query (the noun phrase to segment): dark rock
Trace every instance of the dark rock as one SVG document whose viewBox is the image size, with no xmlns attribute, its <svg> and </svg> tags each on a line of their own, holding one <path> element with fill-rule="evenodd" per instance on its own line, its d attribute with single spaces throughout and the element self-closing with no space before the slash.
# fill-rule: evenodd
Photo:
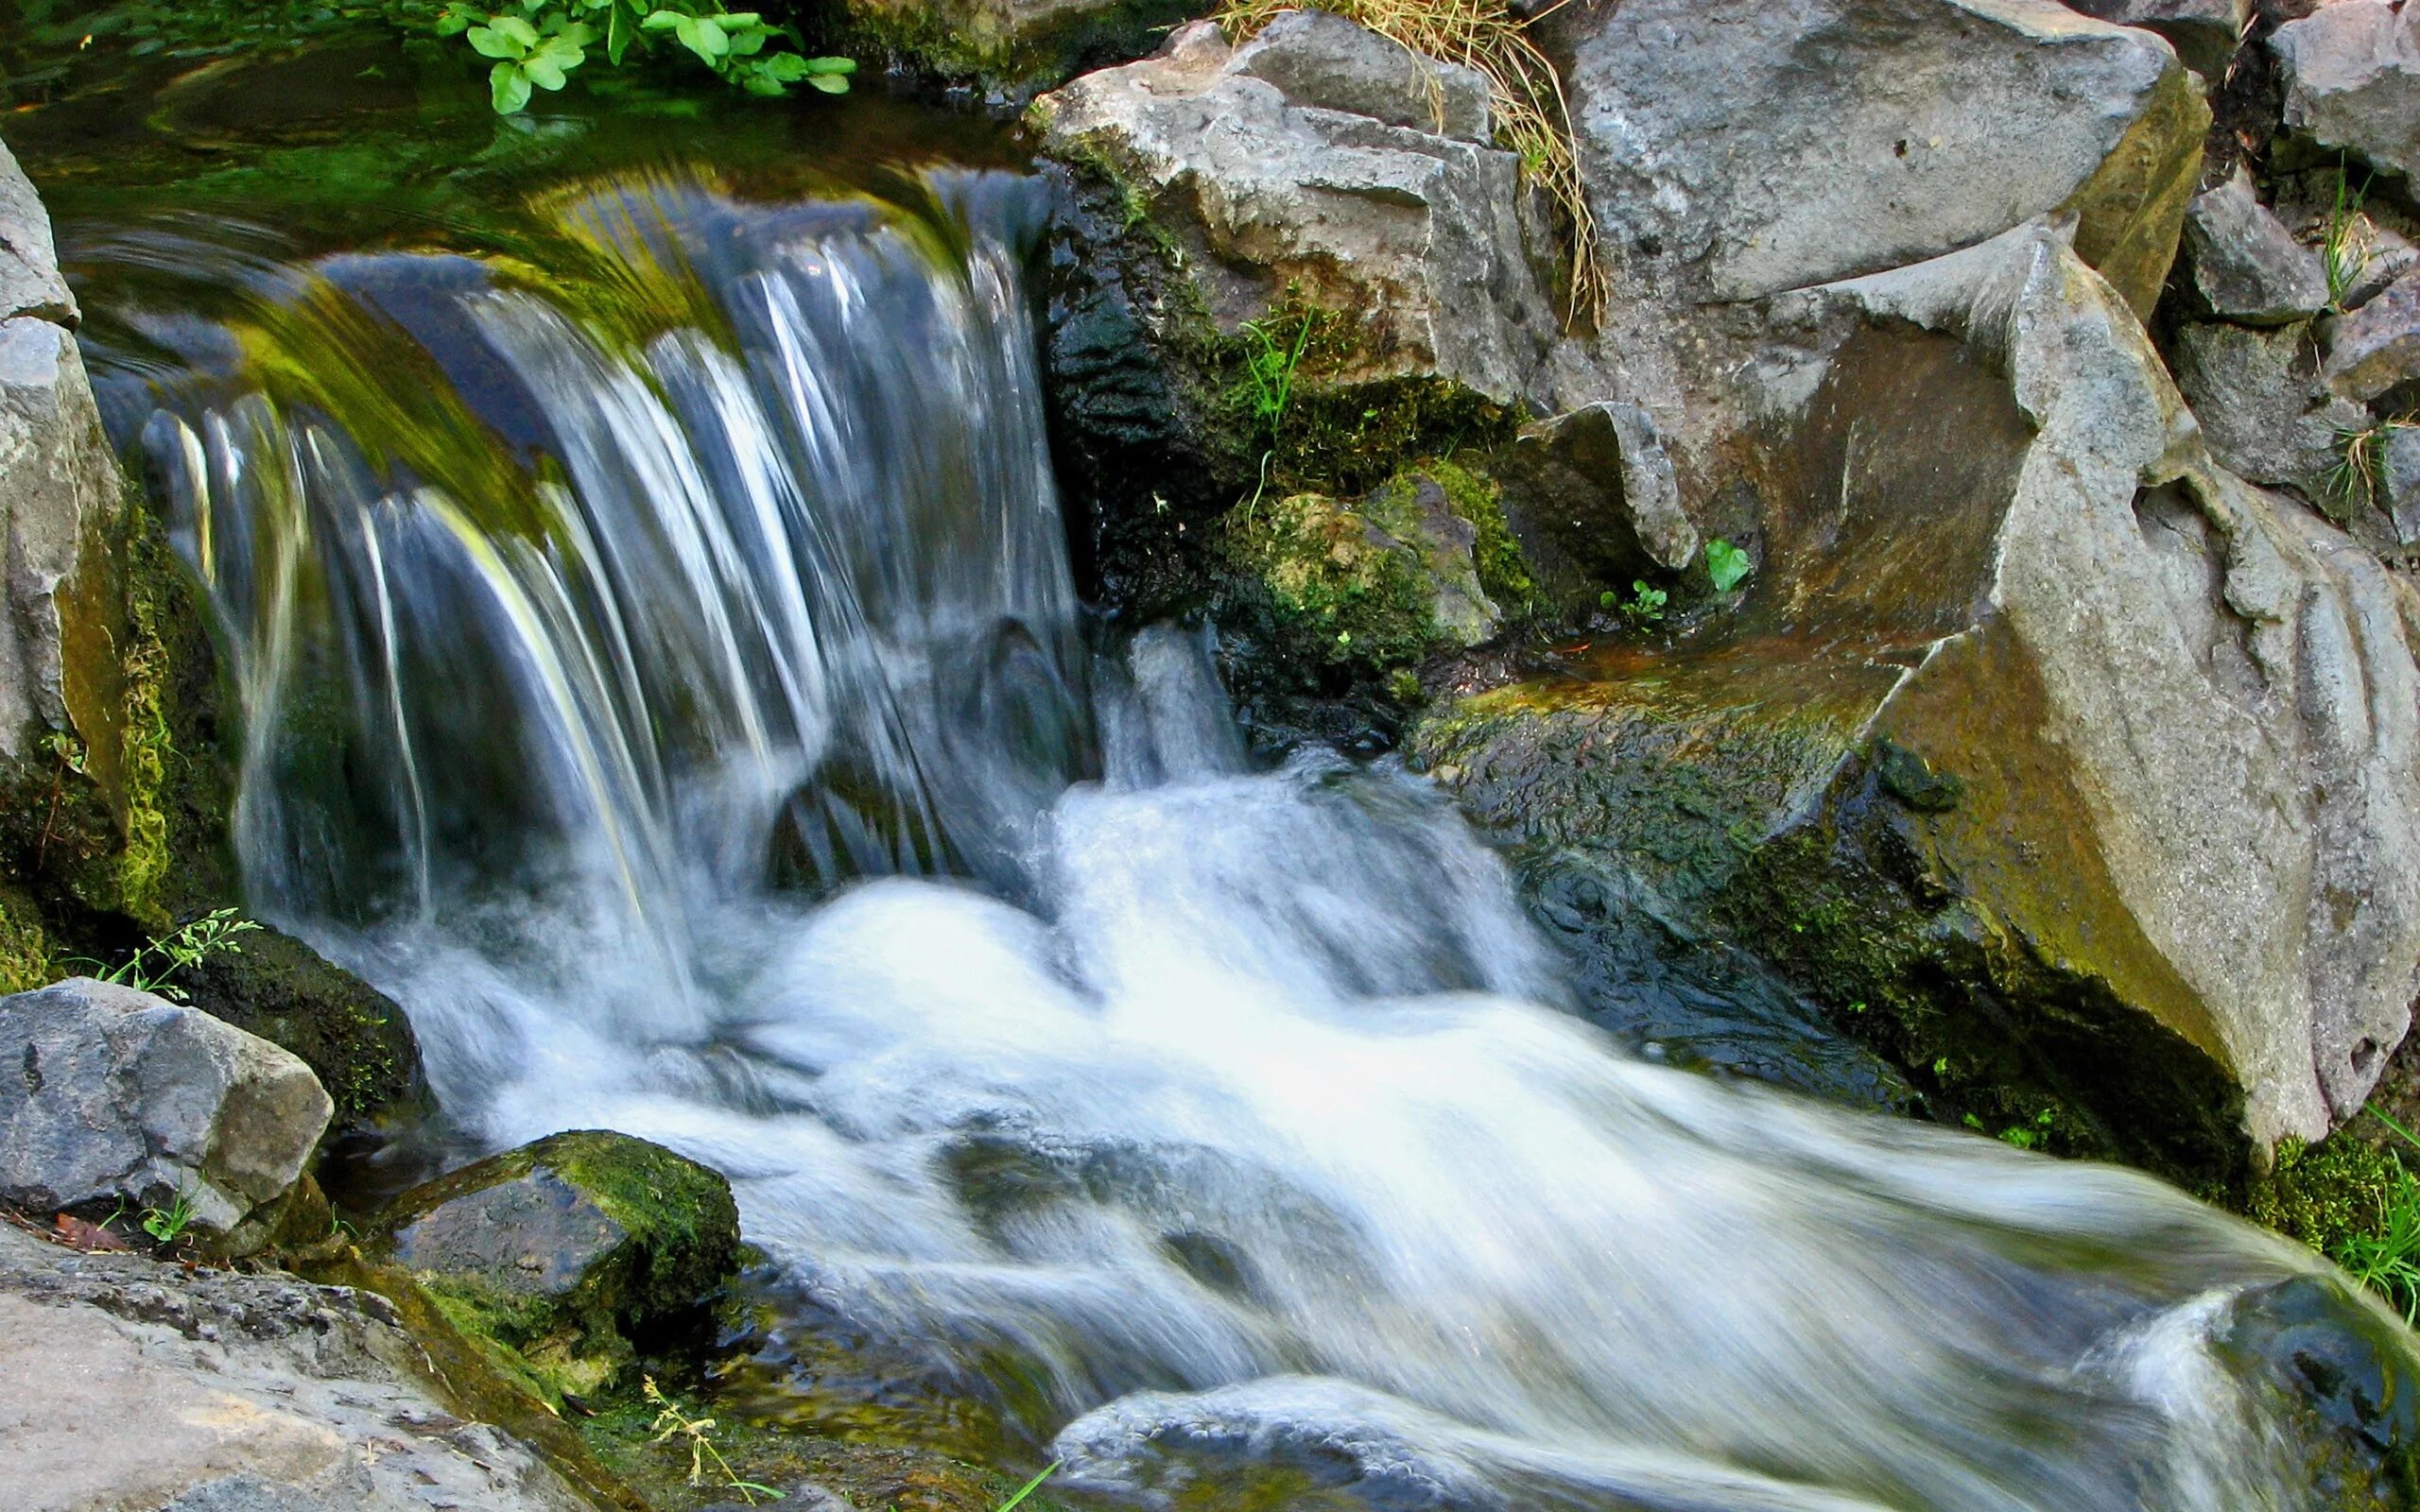
<svg viewBox="0 0 2420 1512">
<path fill-rule="evenodd" d="M 2274 1419 L 2295 1435 L 2324 1506 L 2403 1505 L 2420 1486 L 2420 1359 L 2415 1359 L 2411 1335 L 2381 1314 L 2374 1302 L 2353 1294 L 2338 1277 L 2309 1276 L 2280 1281 L 2244 1293 L 2232 1301 L 2211 1342 L 2220 1357 L 2289 1407 Z"/>
<path fill-rule="evenodd" d="M 1333 13 L 1306 9 L 1280 13 L 1232 56 L 1227 71 L 1270 81 L 1294 104 L 1359 114 L 1394 126 L 1427 131 L 1482 145 L 1491 143 L 1490 91 L 1485 77 L 1467 67 L 1438 62 Z"/>
<path fill-rule="evenodd" d="M 2399 541 L 2406 545 L 2420 544 L 2420 428 L 2405 425 L 2391 426 L 2381 445 L 2378 468 L 2378 502 L 2389 515 Z"/>
<path fill-rule="evenodd" d="M 2227 180 L 2197 197 L 2188 207 L 2184 235 L 2192 286 L 2207 312 L 2222 319 L 2249 325 L 2283 325 L 2316 316 L 2328 305 L 2328 286 L 2317 254 L 2294 241 L 2282 223 L 2259 201 L 2248 172 L 2239 167 Z"/>
<path fill-rule="evenodd" d="M 2268 41 L 2285 82 L 2284 125 L 2325 148 L 2350 150 L 2379 168 L 2411 176 L 2420 165 L 2420 9 L 2394 7 L 2386 0 L 2336 0 L 2309 15 L 2279 26 Z"/>
<path fill-rule="evenodd" d="M 510 1350 L 542 1395 L 589 1394 L 610 1383 L 634 1356 L 632 1339 L 695 1318 L 738 1263 L 738 1214 L 723 1177 L 660 1146 L 622 1135 L 586 1130 L 558 1135 L 479 1162 L 402 1194 L 381 1217 L 382 1245 L 394 1264 L 411 1273 L 465 1332 Z"/>
<path fill-rule="evenodd" d="M 1547 597 L 1564 612 L 1585 611 L 1604 588 L 1621 592 L 1634 578 L 1680 572 L 1692 564 L 1700 545 L 1699 534 L 1683 508 L 1670 459 L 1651 419 L 1635 405 L 1595 404 L 1527 427 L 1495 467 L 1504 490 L 1504 512 Z"/>
<path fill-rule="evenodd" d="M 2290 488 L 2315 503 L 2328 503 L 2328 475 L 2338 459 L 2337 428 L 2365 423 L 2365 411 L 2347 401 L 2331 398 L 2319 380 L 2320 354 L 2308 323 L 2258 329 L 2221 322 L 2186 321 L 2169 332 L 2169 350 L 2174 375 L 2216 459 L 2247 479 L 2266 486 Z"/>
<path fill-rule="evenodd" d="M 2420 270 L 2403 276 L 2383 292 L 2335 322 L 2324 375 L 2332 390 L 2363 404 L 2420 376 Z"/>
<path fill-rule="evenodd" d="M 194 1006 L 293 1052 L 309 1066 L 334 1100 L 337 1124 L 351 1126 L 426 1110 L 428 1094 L 416 1039 L 403 1008 L 377 989 L 322 957 L 300 940 L 267 927 L 242 936 L 240 952 L 219 952 L 179 972 L 178 982 Z"/>
<path fill-rule="evenodd" d="M 330 1118 L 331 1103 L 306 1066 L 285 1051 L 199 1012 L 128 988 L 80 978 L 0 1002 L 0 1199 L 36 1212 L 103 1210 L 114 1204 L 167 1209 L 181 1199 L 189 1206 L 195 1229 L 241 1253 L 268 1237 L 256 1215 L 270 1215 L 302 1174 Z"/>
</svg>

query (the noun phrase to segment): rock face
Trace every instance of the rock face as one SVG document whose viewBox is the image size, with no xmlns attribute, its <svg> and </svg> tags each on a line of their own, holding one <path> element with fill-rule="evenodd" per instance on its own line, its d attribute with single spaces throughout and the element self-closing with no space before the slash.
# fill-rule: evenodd
<svg viewBox="0 0 2420 1512">
<path fill-rule="evenodd" d="M 35 1212 L 127 1205 L 165 1209 L 181 1198 L 191 1206 L 194 1227 L 239 1250 L 263 1236 L 250 1220 L 272 1208 L 299 1180 L 331 1116 L 332 1103 L 305 1065 L 288 1053 L 201 1013 L 124 987 L 81 979 L 0 1000 L 0 1054 L 10 1073 L 0 1080 L 0 1198 Z"/>
<path fill-rule="evenodd" d="M 126 1255 L 76 1255 L 0 1223 L 0 1474 L 11 1506 L 33 1512 L 129 1508 L 172 1512 L 424 1512 L 448 1505 L 492 1512 L 588 1512 L 590 1506 L 524 1444 L 485 1424 L 463 1420 L 441 1400 L 417 1348 L 376 1297 L 278 1277 L 182 1269 Z"/>
<path fill-rule="evenodd" d="M 629 1334 L 697 1313 L 736 1265 L 738 1220 L 728 1184 L 718 1174 L 643 1141 L 601 1131 L 561 1134 L 475 1164 L 399 1196 L 382 1220 L 386 1249 L 395 1264 L 412 1273 L 468 1335 L 512 1351 L 505 1366 L 547 1398 L 595 1391 L 633 1358 Z"/>
<path fill-rule="evenodd" d="M 2260 202 L 2248 173 L 2240 168 L 2227 180 L 2192 199 L 2187 210 L 2184 237 L 2192 286 L 2205 314 L 2244 325 L 2281 325 L 2310 318 L 2327 307 L 2329 291 L 2317 253 L 2294 241 L 2278 218 Z"/>
<path fill-rule="evenodd" d="M 1543 840 L 1614 848 L 1664 890 L 1732 919 L 1895 1025 L 1894 1058 L 1933 1065 L 1936 1091 L 1953 1100 L 2027 1085 L 2026 1058 L 2053 1069 L 2029 1094 L 2076 1110 L 2100 1146 L 2181 1174 L 2224 1174 L 2236 1104 L 2254 1140 L 2318 1135 L 2358 1108 L 2405 1028 L 2420 954 L 2420 685 L 2403 627 L 2409 592 L 2325 524 L 2219 470 L 2125 302 L 2050 231 L 2033 227 L 1935 262 L 1803 295 L 1799 320 L 1851 322 L 1762 466 L 1771 534 L 1757 596 L 1735 639 L 1637 669 L 1653 675 L 1506 691 L 1436 717 L 1417 744 L 1482 815 Z M 2000 1005 L 1972 1021 L 1941 1009 L 1939 976 Z"/>
<path fill-rule="evenodd" d="M 1232 53 L 1207 28 L 1186 28 L 1156 58 L 1085 77 L 1038 102 L 1051 153 L 1103 169 L 1124 187 L 1138 217 L 1147 215 L 1181 241 L 1214 321 L 1229 334 L 1293 295 L 1358 322 L 1361 376 L 1436 373 L 1500 401 L 1521 395 L 1558 327 L 1529 254 L 1516 196 L 1517 159 L 1470 137 L 1481 124 L 1461 70 L 1437 72 L 1436 112 L 1407 109 L 1429 91 L 1389 75 L 1381 49 L 1402 50 L 1331 17 L 1301 16 Z"/>
<path fill-rule="evenodd" d="M 2381 0 L 2335 0 L 2304 18 L 2281 26 L 2269 39 L 2285 84 L 2284 124 L 2325 148 L 2350 150 L 2378 168 L 2408 175 L 2420 166 L 2420 12 Z"/>
<path fill-rule="evenodd" d="M 2076 250 L 2144 314 L 2158 296 L 2196 179 L 2208 111 L 2174 52 L 2152 35 L 2086 18 L 2053 0 L 1819 0 L 1779 8 L 1760 0 L 1626 0 L 1616 8 L 1566 8 L 1552 20 L 1573 53 L 1565 82 L 1590 201 L 1600 227 L 1627 257 L 1672 264 L 1678 289 L 1714 300 L 1743 300 L 1905 265 L 1976 244 L 2038 215 L 2077 216 Z"/>
</svg>

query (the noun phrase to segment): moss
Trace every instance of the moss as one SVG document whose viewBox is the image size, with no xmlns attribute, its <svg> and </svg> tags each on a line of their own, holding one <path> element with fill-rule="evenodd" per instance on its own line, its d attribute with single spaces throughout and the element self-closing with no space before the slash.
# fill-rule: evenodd
<svg viewBox="0 0 2420 1512">
<path fill-rule="evenodd" d="M 1423 470 L 1444 489 L 1455 513 L 1477 528 L 1474 556 L 1481 589 L 1508 614 L 1526 615 L 1533 610 L 1538 595 L 1536 583 L 1501 507 L 1501 490 L 1493 479 L 1442 458 L 1426 463 Z"/>
<path fill-rule="evenodd" d="M 36 909 L 29 899 L 15 888 L 0 887 L 0 995 L 30 990 L 47 984 L 57 978 L 52 944 Z"/>
<path fill-rule="evenodd" d="M 376 989 L 320 957 L 302 942 L 271 929 L 243 935 L 239 952 L 217 954 L 179 973 L 175 981 L 196 1006 L 287 1049 L 308 1064 L 334 1099 L 339 1126 L 372 1124 L 424 1112 L 430 1105 L 416 1040 L 403 1008 Z"/>
<path fill-rule="evenodd" d="M 848 0 L 826 13 L 820 34 L 823 46 L 867 60 L 878 60 L 914 75 L 952 84 L 973 84 L 997 94 L 1027 94 L 1053 87 L 1085 69 L 1129 60 L 1150 52 L 1167 29 L 1195 14 L 1200 9 L 1182 0 L 1115 0 L 1062 8 L 1040 19 L 1018 19 L 1012 7 L 987 0 L 950 0 L 941 5 L 903 0 Z"/>
<path fill-rule="evenodd" d="M 2394 1152 L 2367 1143 L 2347 1131 L 2312 1146 L 2290 1138 L 2279 1143 L 2270 1172 L 2252 1180 L 2242 1209 L 2245 1215 L 2325 1255 L 2336 1251 L 2348 1238 L 2376 1236 L 2383 1227 L 2383 1215 L 2401 1184 L 2403 1168 Z"/>
</svg>

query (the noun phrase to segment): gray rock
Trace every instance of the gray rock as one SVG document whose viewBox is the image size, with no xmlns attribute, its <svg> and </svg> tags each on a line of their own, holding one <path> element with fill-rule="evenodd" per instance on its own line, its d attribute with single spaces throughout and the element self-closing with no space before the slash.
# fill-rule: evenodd
<svg viewBox="0 0 2420 1512">
<path fill-rule="evenodd" d="M 2154 31 L 2169 40 L 2188 65 L 2213 81 L 2220 78 L 2244 35 L 2253 9 L 2252 0 L 2066 0 L 2073 9 L 2099 19 Z"/>
<path fill-rule="evenodd" d="M 2221 318 L 2249 325 L 2280 325 L 2315 316 L 2328 305 L 2327 282 L 2317 253 L 2296 242 L 2274 215 L 2260 203 L 2248 172 L 2240 167 L 2225 182 L 2195 198 L 2188 206 L 2184 236 L 2192 286 L 2206 311 Z"/>
<path fill-rule="evenodd" d="M 1497 468 L 1507 519 L 1547 595 L 1567 610 L 1593 604 L 1601 589 L 1623 590 L 1636 576 L 1681 572 L 1692 564 L 1702 541 L 1682 506 L 1672 463 L 1651 417 L 1634 405 L 1600 402 L 1526 427 Z"/>
<path fill-rule="evenodd" d="M 1564 7 L 1548 24 L 1573 51 L 1565 81 L 1593 213 L 1627 256 L 1672 260 L 1690 270 L 1689 286 L 1717 301 L 1752 298 L 1921 261 L 1988 238 L 2039 215 L 2074 215 L 2077 250 L 2145 314 L 2159 296 L 2198 173 L 2208 112 L 2190 76 L 2158 37 L 2083 17 L 2052 0 L 1811 0 L 1781 7 L 1765 0 L 1625 0 L 1617 7 Z"/>
<path fill-rule="evenodd" d="M 456 1418 L 437 1397 L 419 1349 L 378 1297 L 280 1276 L 182 1269 L 130 1256 L 72 1253 L 0 1224 L 0 1484 L 21 1512 L 86 1512 L 104 1507 L 172 1512 L 424 1512 L 449 1506 L 490 1512 L 594 1512 L 527 1445 L 488 1425 Z"/>
<path fill-rule="evenodd" d="M 2380 503 L 2393 523 L 2398 541 L 2406 546 L 2420 544 L 2420 428 L 2398 425 L 2390 427 L 2380 448 L 2378 490 Z"/>
<path fill-rule="evenodd" d="M 2269 38 L 2285 83 L 2284 124 L 2325 148 L 2350 150 L 2377 167 L 2408 175 L 2420 168 L 2420 8 L 2396 9 L 2385 0 L 2336 0 L 2305 18 L 2283 25 Z"/>
<path fill-rule="evenodd" d="M 285 1051 L 201 1013 L 130 988 L 80 978 L 0 1000 L 0 1199 L 37 1212 L 113 1205 L 168 1207 L 181 1195 L 191 1207 L 197 1230 L 232 1238 L 248 1218 L 283 1197 L 301 1177 L 333 1112 L 330 1098 L 302 1062 Z"/>
<path fill-rule="evenodd" d="M 1291 103 L 1363 115 L 1395 126 L 1428 131 L 1484 146 L 1492 141 L 1490 89 L 1485 77 L 1467 67 L 1440 62 L 1331 12 L 1306 9 L 1283 12 L 1235 52 L 1228 71 L 1272 82 Z"/>
<path fill-rule="evenodd" d="M 2199 422 L 2214 458 L 2244 478 L 2266 486 L 2290 488 L 2316 503 L 2326 503 L 2326 474 L 2336 462 L 2336 432 L 2340 426 L 2363 424 L 2365 412 L 2358 405 L 2329 395 L 2318 378 L 2319 354 L 2308 322 L 2260 330 L 2220 322 L 2184 322 L 2172 332 L 2170 356 L 2177 384 Z"/>
<path fill-rule="evenodd" d="M 2357 264 L 2340 302 L 2347 312 L 2363 306 L 2420 265 L 2420 250 L 2398 233 L 2362 219 L 2353 242 Z"/>
<path fill-rule="evenodd" d="M 2420 375 L 2420 269 L 2404 276 L 2377 296 L 2331 324 L 2328 353 L 2323 375 L 2330 389 L 2364 404 Z"/>
<path fill-rule="evenodd" d="M 25 317 L 73 326 L 79 318 L 78 307 L 59 269 L 50 224 L 36 194 L 5 144 L 0 144 L 0 322 Z"/>
<path fill-rule="evenodd" d="M 1557 319 L 1532 266 L 1519 210 L 1517 159 L 1492 146 L 1387 123 L 1365 113 L 1293 102 L 1278 85 L 1246 71 L 1289 50 L 1242 48 L 1214 66 L 1215 49 L 1196 44 L 1182 57 L 1160 57 L 1086 76 L 1039 101 L 1047 150 L 1065 159 L 1109 164 L 1187 251 L 1186 263 L 1215 320 L 1228 332 L 1266 313 L 1288 289 L 1361 322 L 1361 369 L 1345 378 L 1438 373 L 1499 401 L 1519 396 L 1558 333 Z M 1324 20 L 1290 32 L 1333 34 Z"/>
</svg>

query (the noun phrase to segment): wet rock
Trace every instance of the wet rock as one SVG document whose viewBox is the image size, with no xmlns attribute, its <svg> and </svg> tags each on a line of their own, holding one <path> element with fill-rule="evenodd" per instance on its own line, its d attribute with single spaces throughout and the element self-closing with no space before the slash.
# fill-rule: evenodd
<svg viewBox="0 0 2420 1512">
<path fill-rule="evenodd" d="M 1311 67 L 1303 37 L 1336 35 L 1332 22 L 1304 23 L 1264 51 L 1246 46 L 1221 60 L 1205 47 L 1090 75 L 1038 101 L 1048 153 L 1110 176 L 1140 215 L 1183 250 L 1200 299 L 1218 329 L 1230 333 L 1293 296 L 1346 318 L 1356 350 L 1340 378 L 1437 374 L 1501 402 L 1519 396 L 1557 332 L 1557 321 L 1531 264 L 1518 208 L 1518 160 L 1489 146 L 1288 96 L 1287 88 L 1374 107 L 1362 79 Z M 1286 87 L 1248 71 L 1259 67 L 1286 77 Z"/>
<path fill-rule="evenodd" d="M 2381 0 L 2335 0 L 2308 16 L 2280 26 L 2269 40 L 2285 85 L 2284 125 L 2325 148 L 2350 150 L 2379 168 L 2410 176 L 2420 164 L 2420 12 Z"/>
<path fill-rule="evenodd" d="M 484 1512 L 586 1512 L 590 1506 L 523 1442 L 456 1415 L 439 1396 L 417 1348 L 378 1297 L 275 1276 L 185 1270 L 126 1255 L 76 1254 L 0 1224 L 0 1476 L 13 1507 L 38 1512 L 128 1506 L 179 1512 L 425 1512 L 433 1506 L 478 1507 Z"/>
<path fill-rule="evenodd" d="M 2371 1500 L 2394 1487 L 2410 1487 L 2420 1469 L 2420 1385 L 2408 1333 L 2394 1325 L 2372 1300 L 2352 1292 L 2339 1278 L 2309 1276 L 2268 1284 L 2233 1297 L 2212 1330 L 2214 1350 L 2257 1390 L 2282 1400 L 2289 1409 L 2273 1419 L 2295 1436 L 2298 1458 L 2309 1468 L 2323 1506 L 2388 1504 Z"/>
<path fill-rule="evenodd" d="M 1483 580 L 1482 558 L 1506 558 L 1518 570 L 1488 485 L 1447 463 L 1401 473 L 1360 501 L 1345 502 L 1308 492 L 1241 507 L 1230 519 L 1230 562 L 1239 589 L 1266 615 L 1266 633 L 1290 663 L 1376 673 L 1413 662 L 1441 646 L 1477 646 L 1499 631 L 1505 614 Z"/>
<path fill-rule="evenodd" d="M 2259 200 L 2248 172 L 2240 167 L 2226 181 L 2194 198 L 2188 206 L 2184 234 L 2192 287 L 2208 314 L 2246 325 L 2284 325 L 2314 317 L 2328 305 L 2328 287 L 2317 253 L 2294 241 L 2282 223 Z"/>
<path fill-rule="evenodd" d="M 1021 100 L 1036 89 L 1055 85 L 1082 68 L 1118 62 L 1143 55 L 1195 9 L 1180 0 L 840 0 L 830 19 L 835 43 L 866 60 L 881 60 L 915 75 L 982 87 L 997 101 Z"/>
<path fill-rule="evenodd" d="M 2218 322 L 2182 322 L 2169 335 L 2169 351 L 2176 381 L 2199 422 L 2215 459 L 2251 482 L 2295 490 L 2316 504 L 2331 504 L 2328 473 L 2338 460 L 2337 428 L 2366 423 L 2365 412 L 2359 405 L 2330 396 L 2319 380 L 2320 353 L 2308 322 L 2261 330 Z"/>
<path fill-rule="evenodd" d="M 1282 12 L 1225 61 L 1227 72 L 1268 80 L 1293 105 L 1343 112 L 1484 146 L 1491 142 L 1490 88 L 1484 76 L 1470 68 L 1439 62 L 1330 12 L 1309 9 Z"/>
<path fill-rule="evenodd" d="M 2407 274 L 2378 295 L 2335 322 L 2324 375 L 2330 388 L 2351 399 L 2368 403 L 2420 375 L 2420 270 Z"/>
<path fill-rule="evenodd" d="M 79 322 L 79 312 L 58 266 L 50 225 L 37 195 L 5 145 L 0 143 L 0 322 L 26 318 L 70 327 Z"/>
<path fill-rule="evenodd" d="M 123 987 L 80 979 L 0 1000 L 0 1199 L 35 1212 L 190 1204 L 194 1228 L 239 1253 L 266 1238 L 264 1220 L 302 1176 L 332 1114 L 330 1099 L 302 1061 L 275 1046 L 195 1010 Z"/>
<path fill-rule="evenodd" d="M 2077 251 L 2144 314 L 2158 299 L 2198 176 L 2208 112 L 2189 74 L 2157 37 L 2083 17 L 2052 0 L 1830 0 L 1778 9 L 1763 0 L 1626 0 L 1618 7 L 1566 7 L 1547 24 L 1573 53 L 1564 77 L 1591 205 L 1600 227 L 1630 256 L 1674 264 L 1681 289 L 1719 300 L 1748 299 L 1920 261 L 1985 239 L 2038 215 L 2075 215 Z"/>
<path fill-rule="evenodd" d="M 736 1266 L 738 1219 L 728 1184 L 719 1175 L 658 1146 L 622 1135 L 586 1130 L 558 1135 L 484 1160 L 402 1194 L 381 1218 L 383 1252 L 435 1297 L 458 1329 L 511 1351 L 505 1363 L 550 1400 L 565 1391 L 585 1395 L 614 1380 L 634 1356 L 631 1337 L 694 1317 Z"/>
<path fill-rule="evenodd" d="M 1797 406 L 1754 471 L 1767 486 L 1765 559 L 1733 635 L 1660 656 L 1624 649 L 1568 679 L 1501 691 L 1436 713 L 1409 742 L 1483 816 L 1535 839 L 1593 848 L 1777 957 L 1850 1028 L 1885 1049 L 1944 1109 L 1996 1120 L 2047 1103 L 2081 1110 L 2093 1147 L 2198 1179 L 2235 1180 L 2248 1146 L 2320 1133 L 2357 1109 L 2404 1030 L 2420 965 L 2420 682 L 2403 626 L 2409 591 L 2308 511 L 2264 494 L 2217 465 L 2146 337 L 2113 289 L 2047 229 L 2027 228 L 1938 261 L 1801 295 L 1795 329 L 1834 333 L 1814 387 L 1777 387 L 1774 403 Z M 1884 776 L 1886 741 L 1959 788 L 1953 803 L 1913 802 Z"/>
<path fill-rule="evenodd" d="M 1637 576 L 1681 572 L 1693 562 L 1702 540 L 1682 506 L 1671 459 L 1651 419 L 1634 404 L 1595 404 L 1527 427 L 1497 465 L 1508 521 L 1548 597 L 1567 612 L 1586 610 L 1605 588 L 1619 592 Z"/>
<path fill-rule="evenodd" d="M 240 952 L 220 952 L 181 971 L 176 980 L 194 1006 L 296 1054 L 309 1067 L 332 1097 L 338 1125 L 361 1125 L 424 1110 L 428 1094 L 416 1039 L 402 1007 L 356 976 L 328 962 L 302 941 L 265 926 L 243 936 Z"/>
<path fill-rule="evenodd" d="M 2253 10 L 2252 0 L 2066 0 L 2073 9 L 2100 20 L 2151 30 L 2166 38 L 2187 64 L 2212 81 L 2220 78 L 2242 38 Z"/>
</svg>

